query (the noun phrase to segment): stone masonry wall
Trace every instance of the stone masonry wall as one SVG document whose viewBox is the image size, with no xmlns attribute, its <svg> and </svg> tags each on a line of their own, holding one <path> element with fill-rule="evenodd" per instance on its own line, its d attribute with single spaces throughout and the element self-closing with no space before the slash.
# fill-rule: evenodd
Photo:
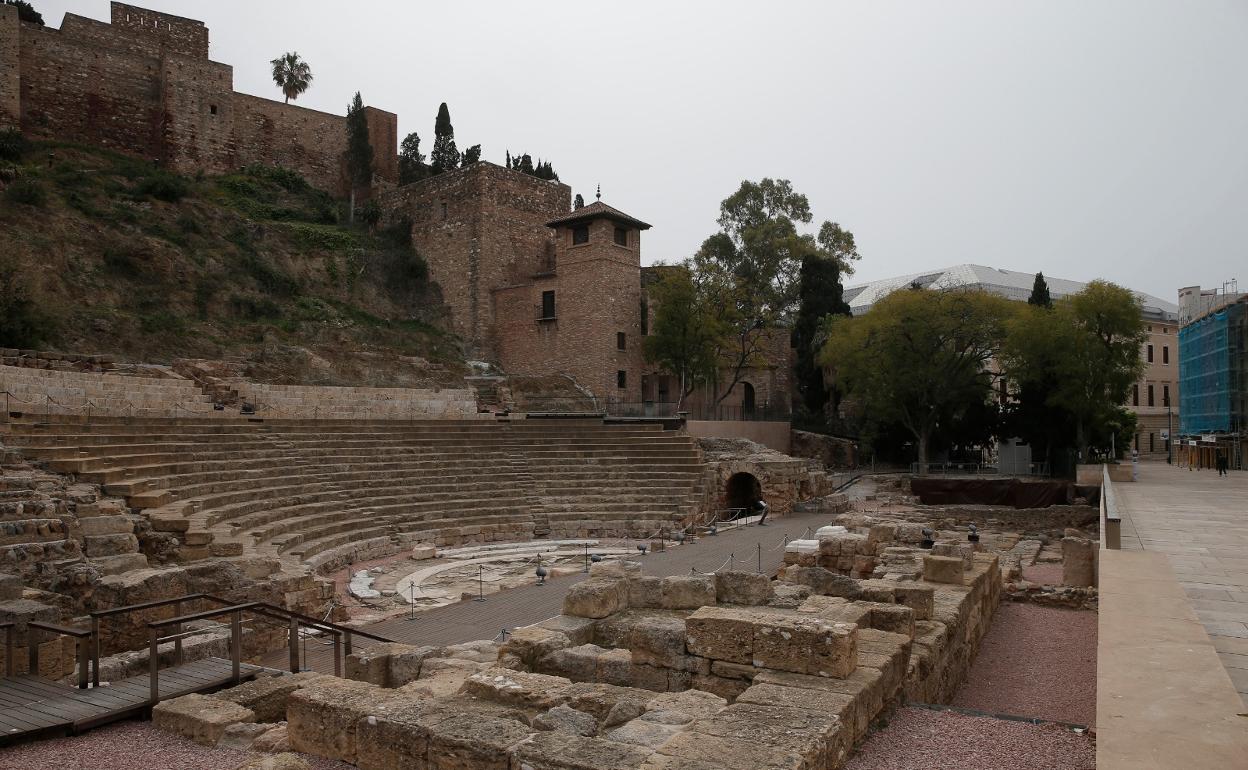
<svg viewBox="0 0 1248 770">
<path fill-rule="evenodd" d="M 285 166 L 301 173 L 314 185 L 338 193 L 346 193 L 342 159 L 346 143 L 344 117 L 234 92 L 231 66 L 208 60 L 208 31 L 202 22 L 113 2 L 111 24 L 67 13 L 60 30 L 17 22 L 14 8 L 0 9 L 0 126 L 19 118 L 22 130 L 32 136 L 91 143 L 161 161 L 176 171 L 221 173 L 253 163 Z M 378 185 L 397 183 L 397 115 L 370 107 L 366 109 Z"/>
</svg>

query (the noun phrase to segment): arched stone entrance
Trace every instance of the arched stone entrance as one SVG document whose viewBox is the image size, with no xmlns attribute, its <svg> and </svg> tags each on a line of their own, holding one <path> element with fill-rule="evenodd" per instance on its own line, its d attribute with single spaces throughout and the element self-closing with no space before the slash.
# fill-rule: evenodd
<svg viewBox="0 0 1248 770">
<path fill-rule="evenodd" d="M 734 516 L 748 515 L 748 511 L 755 502 L 763 497 L 761 484 L 758 478 L 749 472 L 738 472 L 729 477 L 725 486 L 725 509 L 747 509 L 744 514 L 740 513 L 730 514 Z"/>
</svg>

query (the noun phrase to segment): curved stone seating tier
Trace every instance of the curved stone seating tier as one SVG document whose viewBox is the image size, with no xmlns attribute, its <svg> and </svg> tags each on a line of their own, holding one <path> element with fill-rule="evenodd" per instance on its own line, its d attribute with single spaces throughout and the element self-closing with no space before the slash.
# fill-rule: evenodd
<svg viewBox="0 0 1248 770">
<path fill-rule="evenodd" d="M 216 416 L 211 400 L 193 380 L 134 376 L 0 366 L 0 389 L 6 412 L 15 412 L 48 415 L 110 415 L 175 416 L 179 415 Z"/>
<path fill-rule="evenodd" d="M 12 421 L 8 440 L 30 458 L 105 486 L 105 492 L 126 496 L 131 506 L 144 511 L 155 529 L 179 533 L 183 558 L 252 553 L 298 559 L 326 569 L 426 542 L 442 546 L 523 540 L 539 537 L 647 537 L 679 526 L 695 512 L 702 496 L 704 462 L 692 439 L 652 424 L 606 424 L 600 420 L 423 420 L 198 419 L 180 416 L 163 419 L 149 417 Z"/>
<path fill-rule="evenodd" d="M 292 385 L 276 385 L 237 381 L 230 383 L 242 399 L 252 404 L 259 414 L 276 414 L 289 416 L 386 418 L 407 419 L 426 417 L 471 417 L 478 411 L 474 392 L 470 389 L 381 388 Z"/>
</svg>

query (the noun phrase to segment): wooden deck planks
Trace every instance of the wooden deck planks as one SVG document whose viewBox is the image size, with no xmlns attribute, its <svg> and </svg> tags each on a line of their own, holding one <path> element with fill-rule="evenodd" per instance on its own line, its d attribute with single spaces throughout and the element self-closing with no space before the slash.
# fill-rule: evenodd
<svg viewBox="0 0 1248 770">
<path fill-rule="evenodd" d="M 30 676 L 0 678 L 0 742 L 26 734 L 55 728 L 83 729 L 125 717 L 150 706 L 150 683 L 145 673 L 102 687 L 83 690 Z M 191 693 L 207 691 L 232 683 L 233 669 L 230 661 L 210 658 L 159 671 L 160 700 Z M 240 667 L 240 680 L 252 679 L 261 668 L 245 664 Z"/>
</svg>

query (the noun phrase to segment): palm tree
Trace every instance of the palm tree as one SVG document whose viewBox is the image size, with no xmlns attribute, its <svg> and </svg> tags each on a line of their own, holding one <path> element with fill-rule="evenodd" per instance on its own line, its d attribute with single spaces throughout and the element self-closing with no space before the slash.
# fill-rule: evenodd
<svg viewBox="0 0 1248 770">
<path fill-rule="evenodd" d="M 271 61 L 273 81 L 281 88 L 287 104 L 291 99 L 295 99 L 307 89 L 313 79 L 309 65 L 298 56 L 297 52 L 289 52 Z"/>
</svg>

